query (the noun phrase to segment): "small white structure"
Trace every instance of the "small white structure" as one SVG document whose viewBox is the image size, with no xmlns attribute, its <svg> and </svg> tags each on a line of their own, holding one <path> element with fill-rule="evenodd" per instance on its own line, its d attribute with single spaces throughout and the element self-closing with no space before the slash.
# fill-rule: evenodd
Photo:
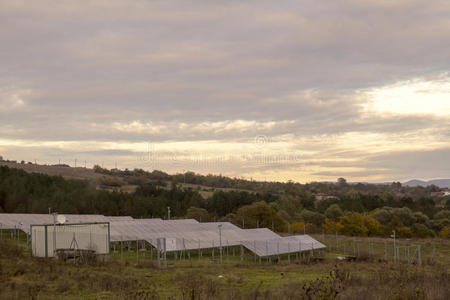
<svg viewBox="0 0 450 300">
<path fill-rule="evenodd" d="M 110 252 L 110 226 L 109 222 L 83 223 L 59 224 L 50 224 L 30 225 L 31 237 L 32 255 L 38 257 L 54 257 L 57 249 L 61 249 L 70 250 L 68 249 L 79 250 L 94 250 L 96 255 L 108 256 Z"/>
</svg>

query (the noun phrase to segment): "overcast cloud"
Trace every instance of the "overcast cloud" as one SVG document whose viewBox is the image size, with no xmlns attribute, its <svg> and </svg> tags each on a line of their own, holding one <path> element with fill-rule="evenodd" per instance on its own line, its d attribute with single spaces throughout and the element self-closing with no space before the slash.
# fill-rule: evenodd
<svg viewBox="0 0 450 300">
<path fill-rule="evenodd" d="M 450 171 L 443 167 L 450 164 L 450 2 L 445 0 L 422 1 L 418 0 L 377 1 L 351 0 L 315 1 L 163 1 L 137 0 L 79 1 L 40 1 L 0 0 L 0 155 L 12 159 L 38 160 L 43 163 L 65 162 L 73 165 L 74 159 L 120 167 L 152 169 L 158 168 L 171 172 L 190 170 L 206 173 L 210 172 L 261 179 L 310 181 L 315 180 L 333 180 L 343 175 L 350 180 L 373 181 L 405 180 L 413 177 L 425 179 L 450 177 Z M 412 87 L 412 94 L 431 95 L 422 103 L 414 102 L 404 87 Z M 379 109 L 381 101 L 392 97 L 392 102 L 383 103 L 384 110 Z"/>
</svg>

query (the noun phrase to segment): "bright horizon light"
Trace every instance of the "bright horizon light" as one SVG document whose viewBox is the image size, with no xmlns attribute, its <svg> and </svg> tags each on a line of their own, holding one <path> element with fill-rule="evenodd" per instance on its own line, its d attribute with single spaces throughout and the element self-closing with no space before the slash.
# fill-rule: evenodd
<svg viewBox="0 0 450 300">
<path fill-rule="evenodd" d="M 371 99 L 368 105 L 366 105 L 366 109 L 379 112 L 399 114 L 431 114 L 441 116 L 446 116 L 450 115 L 450 78 L 447 77 L 443 80 L 432 81 L 418 80 L 404 81 L 395 84 L 369 90 L 367 93 Z"/>
</svg>

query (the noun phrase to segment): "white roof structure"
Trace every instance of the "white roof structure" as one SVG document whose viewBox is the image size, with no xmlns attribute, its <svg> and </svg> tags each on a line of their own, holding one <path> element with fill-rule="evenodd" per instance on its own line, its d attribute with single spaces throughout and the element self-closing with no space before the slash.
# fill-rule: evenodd
<svg viewBox="0 0 450 300">
<path fill-rule="evenodd" d="M 79 215 L 65 215 L 67 223 L 85 223 L 110 222 L 110 242 L 133 241 L 146 241 L 157 248 L 157 240 L 161 238 L 169 239 L 174 243 L 169 251 L 176 251 L 206 249 L 211 248 L 242 245 L 260 257 L 278 255 L 325 248 L 326 246 L 307 235 L 282 237 L 267 228 L 249 229 L 242 229 L 228 222 L 213 222 L 201 223 L 193 219 L 170 220 L 154 219 L 134 219 L 128 216 Z M 47 214 L 0 214 L 0 229 L 19 229 L 30 234 L 30 225 L 47 224 L 53 223 L 53 215 Z"/>
</svg>

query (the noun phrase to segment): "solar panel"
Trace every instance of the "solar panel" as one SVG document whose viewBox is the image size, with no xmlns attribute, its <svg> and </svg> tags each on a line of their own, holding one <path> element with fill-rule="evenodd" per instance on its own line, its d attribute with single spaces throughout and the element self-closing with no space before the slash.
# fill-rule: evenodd
<svg viewBox="0 0 450 300">
<path fill-rule="evenodd" d="M 243 244 L 249 250 L 261 257 L 279 255 L 291 253 L 321 249 L 325 248 L 326 246 L 316 240 L 312 238 L 308 235 L 300 235 L 296 236 L 282 237 L 276 239 L 264 240 L 244 241 Z"/>
<path fill-rule="evenodd" d="M 0 214 L 0 229 L 19 229 L 29 234 L 30 232 L 30 225 L 46 224 L 50 224 L 54 222 L 54 216 L 50 214 Z M 78 223 L 101 222 L 106 222 L 108 221 L 106 217 L 102 215 L 75 215 L 69 214 L 65 215 L 67 223 Z"/>
<path fill-rule="evenodd" d="M 267 228 L 249 229 L 242 229 L 230 222 L 209 222 L 201 223 L 193 219 L 162 220 L 158 218 L 146 219 L 134 219 L 129 216 L 78 215 L 65 215 L 67 223 L 110 222 L 110 242 L 133 241 L 146 241 L 157 248 L 157 239 L 163 238 L 170 239 L 175 243 L 170 251 L 207 249 L 212 248 L 242 245 L 259 256 L 269 256 L 326 248 L 324 245 L 307 235 L 282 237 Z M 30 234 L 30 225 L 47 224 L 53 223 L 53 215 L 47 214 L 0 214 L 0 229 L 19 229 Z"/>
</svg>

